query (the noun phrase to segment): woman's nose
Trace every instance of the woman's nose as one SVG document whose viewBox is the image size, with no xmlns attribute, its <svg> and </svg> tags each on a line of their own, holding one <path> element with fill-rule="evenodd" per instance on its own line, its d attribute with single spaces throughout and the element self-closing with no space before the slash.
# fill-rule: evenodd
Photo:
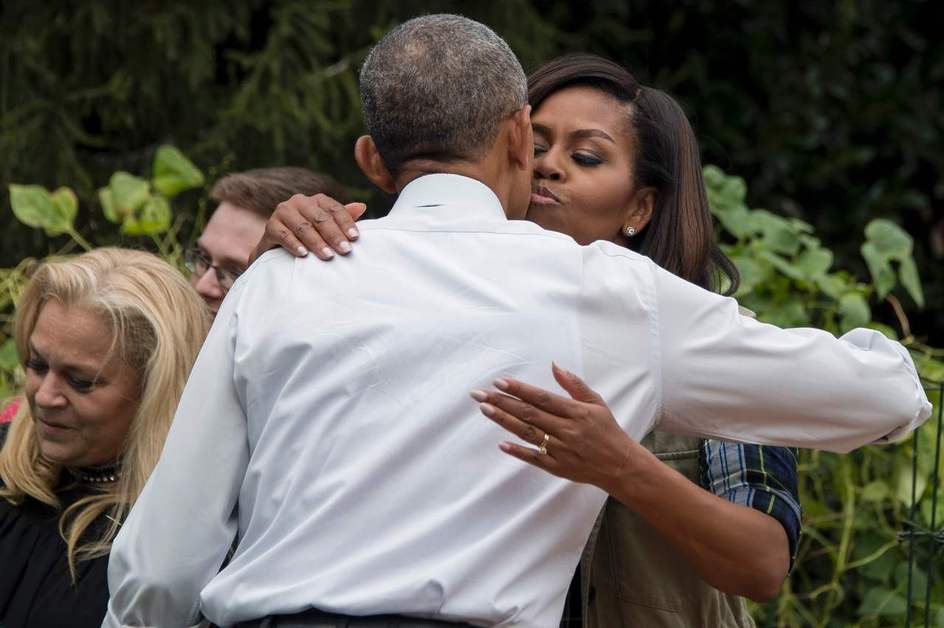
<svg viewBox="0 0 944 628">
<path fill-rule="evenodd" d="M 61 407 L 67 403 L 65 396 L 63 395 L 61 387 L 62 383 L 57 375 L 47 372 L 43 377 L 37 390 L 35 396 L 35 402 L 38 406 L 50 408 L 55 407 Z"/>
<path fill-rule="evenodd" d="M 559 165 L 559 159 L 549 151 L 535 157 L 534 162 L 534 169 L 537 176 L 544 179 L 555 180 L 559 180 L 563 178 L 564 174 L 563 170 Z"/>
</svg>

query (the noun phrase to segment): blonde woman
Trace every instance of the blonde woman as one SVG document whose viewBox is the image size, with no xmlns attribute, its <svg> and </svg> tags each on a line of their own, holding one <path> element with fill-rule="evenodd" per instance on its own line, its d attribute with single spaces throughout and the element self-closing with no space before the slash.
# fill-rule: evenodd
<svg viewBox="0 0 944 628">
<path fill-rule="evenodd" d="M 41 266 L 27 286 L 17 309 L 14 340 L 25 372 L 24 399 L 11 423 L 0 425 L 0 623 L 8 628 L 74 627 L 101 626 L 107 603 L 106 566 L 111 542 L 158 459 L 180 395 L 207 330 L 209 318 L 204 304 L 177 270 L 150 253 L 108 247 Z"/>
</svg>

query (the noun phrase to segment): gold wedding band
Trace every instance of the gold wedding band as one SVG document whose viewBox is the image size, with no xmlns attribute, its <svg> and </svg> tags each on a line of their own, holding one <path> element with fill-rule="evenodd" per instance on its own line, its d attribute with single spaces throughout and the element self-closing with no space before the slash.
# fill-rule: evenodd
<svg viewBox="0 0 944 628">
<path fill-rule="evenodd" d="M 543 440 L 538 448 L 538 453 L 545 455 L 547 454 L 547 445 L 549 441 L 549 434 L 545 432 L 544 435 Z"/>
</svg>

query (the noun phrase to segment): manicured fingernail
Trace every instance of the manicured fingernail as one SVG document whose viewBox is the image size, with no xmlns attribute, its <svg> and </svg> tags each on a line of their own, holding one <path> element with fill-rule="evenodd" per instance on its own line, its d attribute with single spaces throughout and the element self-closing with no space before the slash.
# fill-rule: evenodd
<svg viewBox="0 0 944 628">
<path fill-rule="evenodd" d="M 485 416 L 492 417 L 495 413 L 495 407 L 490 404 L 482 403 L 480 406 L 480 410 Z"/>
<path fill-rule="evenodd" d="M 329 247 L 325 246 L 322 250 L 322 256 L 327 259 L 333 258 L 335 254 L 333 250 Z"/>
<path fill-rule="evenodd" d="M 496 379 L 493 383 L 495 387 L 501 390 L 508 390 L 509 384 L 506 380 L 502 379 Z"/>
<path fill-rule="evenodd" d="M 477 390 L 472 390 L 470 394 L 473 399 L 480 402 L 484 402 L 488 398 L 487 393 L 481 390 L 475 389 Z"/>
<path fill-rule="evenodd" d="M 343 253 L 347 253 L 351 252 L 352 248 L 352 247 L 350 243 L 346 241 L 342 241 L 339 245 L 339 247 Z"/>
<path fill-rule="evenodd" d="M 356 228 L 352 227 L 347 232 L 348 236 L 353 239 L 355 239 L 359 237 L 359 232 Z"/>
<path fill-rule="evenodd" d="M 300 257 L 304 257 L 308 255 L 309 251 L 303 246 L 298 246 L 296 250 L 296 252 Z"/>
<path fill-rule="evenodd" d="M 509 453 L 512 451 L 512 445 L 507 442 L 503 442 L 499 444 L 499 448 L 504 452 Z"/>
</svg>

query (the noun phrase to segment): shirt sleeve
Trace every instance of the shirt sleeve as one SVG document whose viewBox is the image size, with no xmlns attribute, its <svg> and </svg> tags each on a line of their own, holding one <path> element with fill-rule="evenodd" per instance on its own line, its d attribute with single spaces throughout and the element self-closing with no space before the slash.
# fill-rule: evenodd
<svg viewBox="0 0 944 628">
<path fill-rule="evenodd" d="M 662 410 L 657 429 L 681 434 L 846 452 L 865 444 L 892 442 L 910 433 L 930 415 L 931 409 L 910 355 L 904 347 L 873 330 L 856 329 L 838 338 L 818 329 L 781 329 L 740 314 L 736 301 L 699 288 L 654 265 L 658 350 L 662 376 Z"/>
<path fill-rule="evenodd" d="M 700 453 L 700 466 L 703 488 L 733 503 L 753 508 L 774 518 L 783 526 L 788 539 L 792 566 L 795 560 L 802 527 L 802 511 L 798 496 L 797 453 L 795 449 L 711 440 L 704 440 Z"/>
<path fill-rule="evenodd" d="M 246 418 L 234 385 L 235 307 L 238 283 L 224 302 L 192 370 L 159 461 L 116 538 L 110 554 L 108 573 L 110 599 L 103 627 L 136 626 L 174 627 L 193 625 L 199 621 L 200 591 L 217 573 L 237 532 L 235 506 L 249 457 Z"/>
</svg>

